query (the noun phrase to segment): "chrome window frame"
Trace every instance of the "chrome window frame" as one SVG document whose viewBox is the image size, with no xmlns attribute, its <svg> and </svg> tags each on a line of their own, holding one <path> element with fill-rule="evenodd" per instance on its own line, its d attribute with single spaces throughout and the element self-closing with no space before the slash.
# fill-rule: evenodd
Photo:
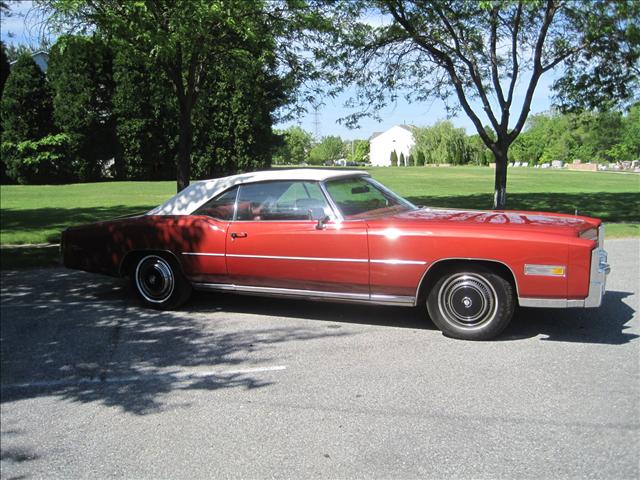
<svg viewBox="0 0 640 480">
<path fill-rule="evenodd" d="M 237 211 L 239 199 L 240 189 L 245 186 L 270 183 L 282 182 L 301 183 L 318 184 L 322 195 L 323 195 L 325 202 L 333 215 L 329 215 L 330 219 L 335 222 L 339 222 L 338 217 L 336 213 L 335 205 L 329 200 L 327 193 L 323 187 L 322 182 L 315 180 L 302 180 L 296 179 L 294 180 L 279 179 L 275 180 L 266 180 L 255 182 L 251 182 L 239 184 L 238 193 L 236 196 L 234 211 L 234 218 L 229 222 L 238 223 L 254 223 L 267 222 L 298 223 L 304 222 L 315 225 L 318 220 L 237 220 Z"/>
<path fill-rule="evenodd" d="M 191 213 L 188 215 L 199 216 L 205 216 L 217 220 L 221 222 L 230 222 L 234 221 L 237 212 L 238 198 L 239 193 L 241 184 L 237 184 L 231 186 L 225 190 L 212 197 L 208 199 L 200 205 Z M 234 199 L 233 208 L 233 215 L 231 219 L 224 219 L 217 217 L 197 212 L 211 201 L 216 199 L 224 195 L 228 192 L 236 188 L 236 194 Z"/>
<path fill-rule="evenodd" d="M 362 222 L 366 217 L 354 219 L 349 219 L 345 218 L 341 211 L 331 196 L 327 188 L 326 183 L 336 180 L 346 180 L 356 178 L 361 178 L 372 185 L 379 190 L 398 200 L 400 204 L 403 204 L 408 207 L 409 211 L 419 210 L 419 208 L 404 198 L 394 192 L 375 180 L 367 173 L 363 171 L 363 174 L 357 174 L 331 179 L 327 179 L 319 182 L 326 196 L 330 201 L 331 206 L 335 213 L 339 218 L 341 222 Z"/>
</svg>

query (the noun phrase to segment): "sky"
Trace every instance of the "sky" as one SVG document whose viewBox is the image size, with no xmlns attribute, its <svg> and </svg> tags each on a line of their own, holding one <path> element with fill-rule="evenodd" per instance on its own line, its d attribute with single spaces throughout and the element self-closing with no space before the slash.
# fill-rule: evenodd
<svg viewBox="0 0 640 480">
<path fill-rule="evenodd" d="M 318 110 L 318 137 L 331 135 L 338 136 L 345 140 L 367 139 L 375 132 L 381 132 L 399 124 L 409 124 L 419 126 L 429 126 L 441 120 L 449 119 L 456 127 L 465 128 L 468 134 L 476 133 L 471 121 L 462 111 L 454 117 L 448 118 L 444 103 L 438 100 L 408 103 L 402 98 L 380 111 L 381 122 L 366 118 L 361 120 L 358 128 L 350 129 L 338 122 L 340 118 L 347 116 L 351 111 L 343 105 L 354 94 L 354 90 L 346 90 L 343 94 L 333 99 L 329 98 L 324 100 L 325 105 Z M 9 5 L 13 16 L 7 17 L 3 16 L 0 23 L 0 39 L 7 44 L 23 44 L 38 46 L 38 20 L 32 9 L 32 1 L 11 1 Z M 531 106 L 531 114 L 548 111 L 551 105 L 551 94 L 550 89 L 557 72 L 551 72 L 540 79 Z M 295 120 L 275 125 L 276 128 L 283 129 L 296 124 L 312 134 L 316 133 L 313 110 L 310 106 L 309 112 Z M 518 107 L 524 96 L 524 86 L 522 82 L 516 90 L 515 103 Z M 482 112 L 480 102 L 472 102 L 473 111 Z M 370 18 L 371 23 L 383 23 L 381 18 Z M 483 125 L 489 121 L 483 117 Z"/>
</svg>

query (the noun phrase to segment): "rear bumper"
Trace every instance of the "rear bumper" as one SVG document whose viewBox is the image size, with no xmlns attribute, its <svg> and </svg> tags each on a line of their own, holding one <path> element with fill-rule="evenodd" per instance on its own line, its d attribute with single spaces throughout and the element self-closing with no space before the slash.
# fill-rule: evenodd
<svg viewBox="0 0 640 480">
<path fill-rule="evenodd" d="M 529 298 L 519 298 L 519 302 L 520 306 L 525 307 L 553 308 L 596 308 L 600 306 L 606 290 L 606 278 L 611 269 L 607 261 L 607 253 L 604 249 L 604 227 L 600 226 L 599 233 L 598 247 L 592 251 L 589 290 L 586 299 L 551 299 Z"/>
</svg>

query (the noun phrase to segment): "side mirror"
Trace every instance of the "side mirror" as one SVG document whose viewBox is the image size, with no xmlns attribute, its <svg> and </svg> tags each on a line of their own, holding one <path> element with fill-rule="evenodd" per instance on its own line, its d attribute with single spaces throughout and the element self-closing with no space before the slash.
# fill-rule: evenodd
<svg viewBox="0 0 640 480">
<path fill-rule="evenodd" d="M 325 228 L 326 223 L 330 220 L 330 217 L 329 216 L 325 216 L 323 217 L 318 219 L 316 226 L 316 230 L 324 230 Z"/>
</svg>

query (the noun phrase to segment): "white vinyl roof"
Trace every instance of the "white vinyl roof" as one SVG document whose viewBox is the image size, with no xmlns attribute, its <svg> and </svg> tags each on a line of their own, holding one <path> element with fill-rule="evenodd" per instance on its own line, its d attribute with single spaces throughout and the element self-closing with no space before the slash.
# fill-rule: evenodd
<svg viewBox="0 0 640 480">
<path fill-rule="evenodd" d="M 231 187 L 239 184 L 278 180 L 321 181 L 329 179 L 356 175 L 365 176 L 369 175 L 366 171 L 360 170 L 303 169 L 283 169 L 253 172 L 214 179 L 193 182 L 189 186 L 162 204 L 149 211 L 146 215 L 188 215 L 192 213 L 208 200 Z"/>
</svg>

